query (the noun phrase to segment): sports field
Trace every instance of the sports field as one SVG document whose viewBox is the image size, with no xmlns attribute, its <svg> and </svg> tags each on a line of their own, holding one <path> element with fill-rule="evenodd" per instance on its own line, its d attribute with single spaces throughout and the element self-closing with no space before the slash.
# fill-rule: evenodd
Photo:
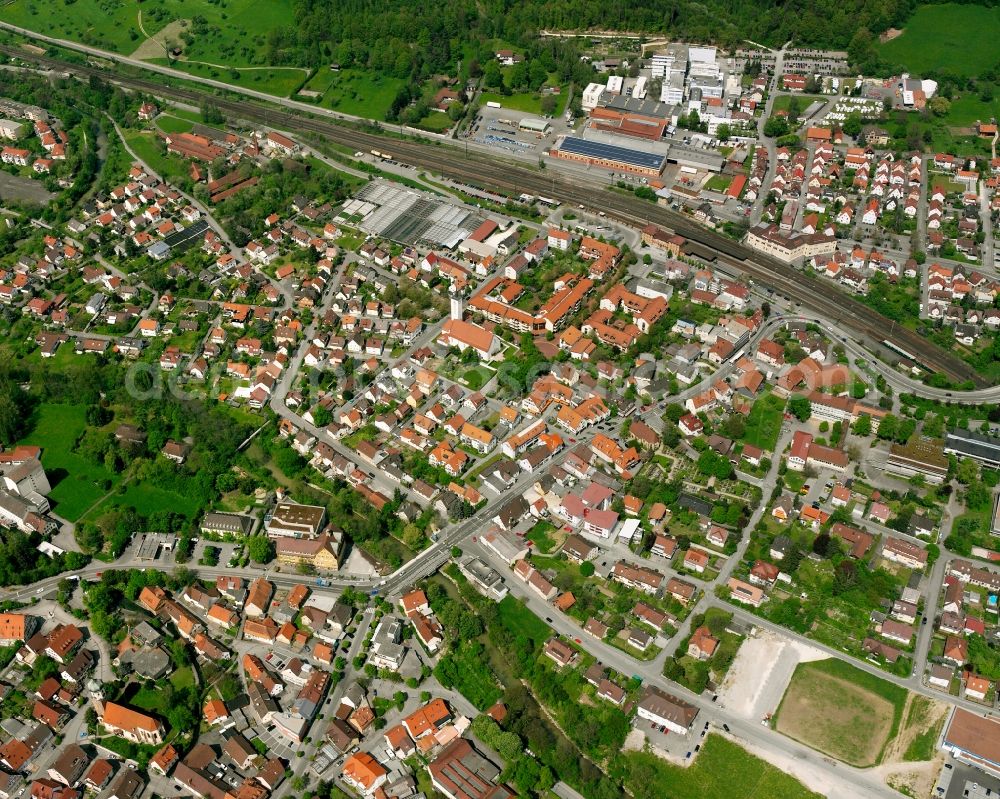
<svg viewBox="0 0 1000 799">
<path fill-rule="evenodd" d="M 904 27 L 902 35 L 879 46 L 879 52 L 886 61 L 904 67 L 917 76 L 932 70 L 948 70 L 959 75 L 974 76 L 997 63 L 996 43 L 1000 35 L 1000 8 L 948 3 L 947 4 L 919 6 Z"/>
<path fill-rule="evenodd" d="M 776 728 L 784 734 L 830 756 L 857 767 L 870 767 L 879 763 L 887 746 L 896 736 L 908 695 L 905 690 L 835 658 L 802 663 L 797 666 L 777 713 Z"/>
</svg>

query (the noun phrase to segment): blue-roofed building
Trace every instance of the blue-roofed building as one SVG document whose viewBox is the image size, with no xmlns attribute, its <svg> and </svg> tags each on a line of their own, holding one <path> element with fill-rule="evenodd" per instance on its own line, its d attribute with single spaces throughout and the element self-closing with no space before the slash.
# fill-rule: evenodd
<svg viewBox="0 0 1000 799">
<path fill-rule="evenodd" d="M 599 141 L 570 136 L 566 136 L 549 151 L 551 156 L 572 160 L 617 171 L 624 171 L 645 175 L 658 176 L 664 168 L 666 156 L 663 154 L 620 146 Z"/>
</svg>

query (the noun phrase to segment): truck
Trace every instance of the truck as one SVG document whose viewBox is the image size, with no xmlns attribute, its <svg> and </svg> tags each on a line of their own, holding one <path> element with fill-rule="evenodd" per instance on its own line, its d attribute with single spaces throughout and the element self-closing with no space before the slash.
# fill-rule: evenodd
<svg viewBox="0 0 1000 799">
<path fill-rule="evenodd" d="M 492 101 L 488 101 L 485 105 L 489 108 L 498 109 L 502 108 L 502 105 L 498 102 Z"/>
</svg>

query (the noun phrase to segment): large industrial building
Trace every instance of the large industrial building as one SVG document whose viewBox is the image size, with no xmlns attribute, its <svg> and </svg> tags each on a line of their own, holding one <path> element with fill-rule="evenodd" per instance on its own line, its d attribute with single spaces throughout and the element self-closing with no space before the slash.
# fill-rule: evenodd
<svg viewBox="0 0 1000 799">
<path fill-rule="evenodd" d="M 612 170 L 651 176 L 660 176 L 666 161 L 666 155 L 652 152 L 634 149 L 600 141 L 570 136 L 566 136 L 555 144 L 548 152 L 551 156 L 579 162 Z"/>
<path fill-rule="evenodd" d="M 960 458 L 966 457 L 993 468 L 1000 468 L 1000 438 L 993 437 L 966 430 L 956 429 L 947 433 L 945 441 L 944 452 Z"/>
<path fill-rule="evenodd" d="M 952 754 L 957 760 L 974 766 L 996 777 L 1000 777 L 1000 724 L 961 708 L 956 707 L 943 737 L 942 748 Z"/>
</svg>

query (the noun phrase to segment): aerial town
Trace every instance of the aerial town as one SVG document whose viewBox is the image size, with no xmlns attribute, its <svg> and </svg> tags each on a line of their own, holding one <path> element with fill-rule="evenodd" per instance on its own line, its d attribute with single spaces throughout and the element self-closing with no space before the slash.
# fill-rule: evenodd
<svg viewBox="0 0 1000 799">
<path fill-rule="evenodd" d="M 494 93 L 489 81 L 531 70 L 533 50 L 490 46 L 481 74 L 441 79 L 416 123 L 354 125 L 352 113 L 305 114 L 314 72 L 270 111 L 254 88 L 238 103 L 179 53 L 187 32 L 155 56 L 163 87 L 111 68 L 94 42 L 38 48 L 0 12 L 0 236 L 0 799 L 345 799 L 610 799 L 614 797 L 985 797 L 1000 792 L 1000 263 L 994 226 L 1000 214 L 997 120 L 983 117 L 946 136 L 925 120 L 948 113 L 942 81 L 917 75 L 863 76 L 848 51 L 655 40 L 617 48 L 598 38 L 573 63 L 589 81 Z M 201 82 L 169 82 L 181 63 Z"/>
</svg>

